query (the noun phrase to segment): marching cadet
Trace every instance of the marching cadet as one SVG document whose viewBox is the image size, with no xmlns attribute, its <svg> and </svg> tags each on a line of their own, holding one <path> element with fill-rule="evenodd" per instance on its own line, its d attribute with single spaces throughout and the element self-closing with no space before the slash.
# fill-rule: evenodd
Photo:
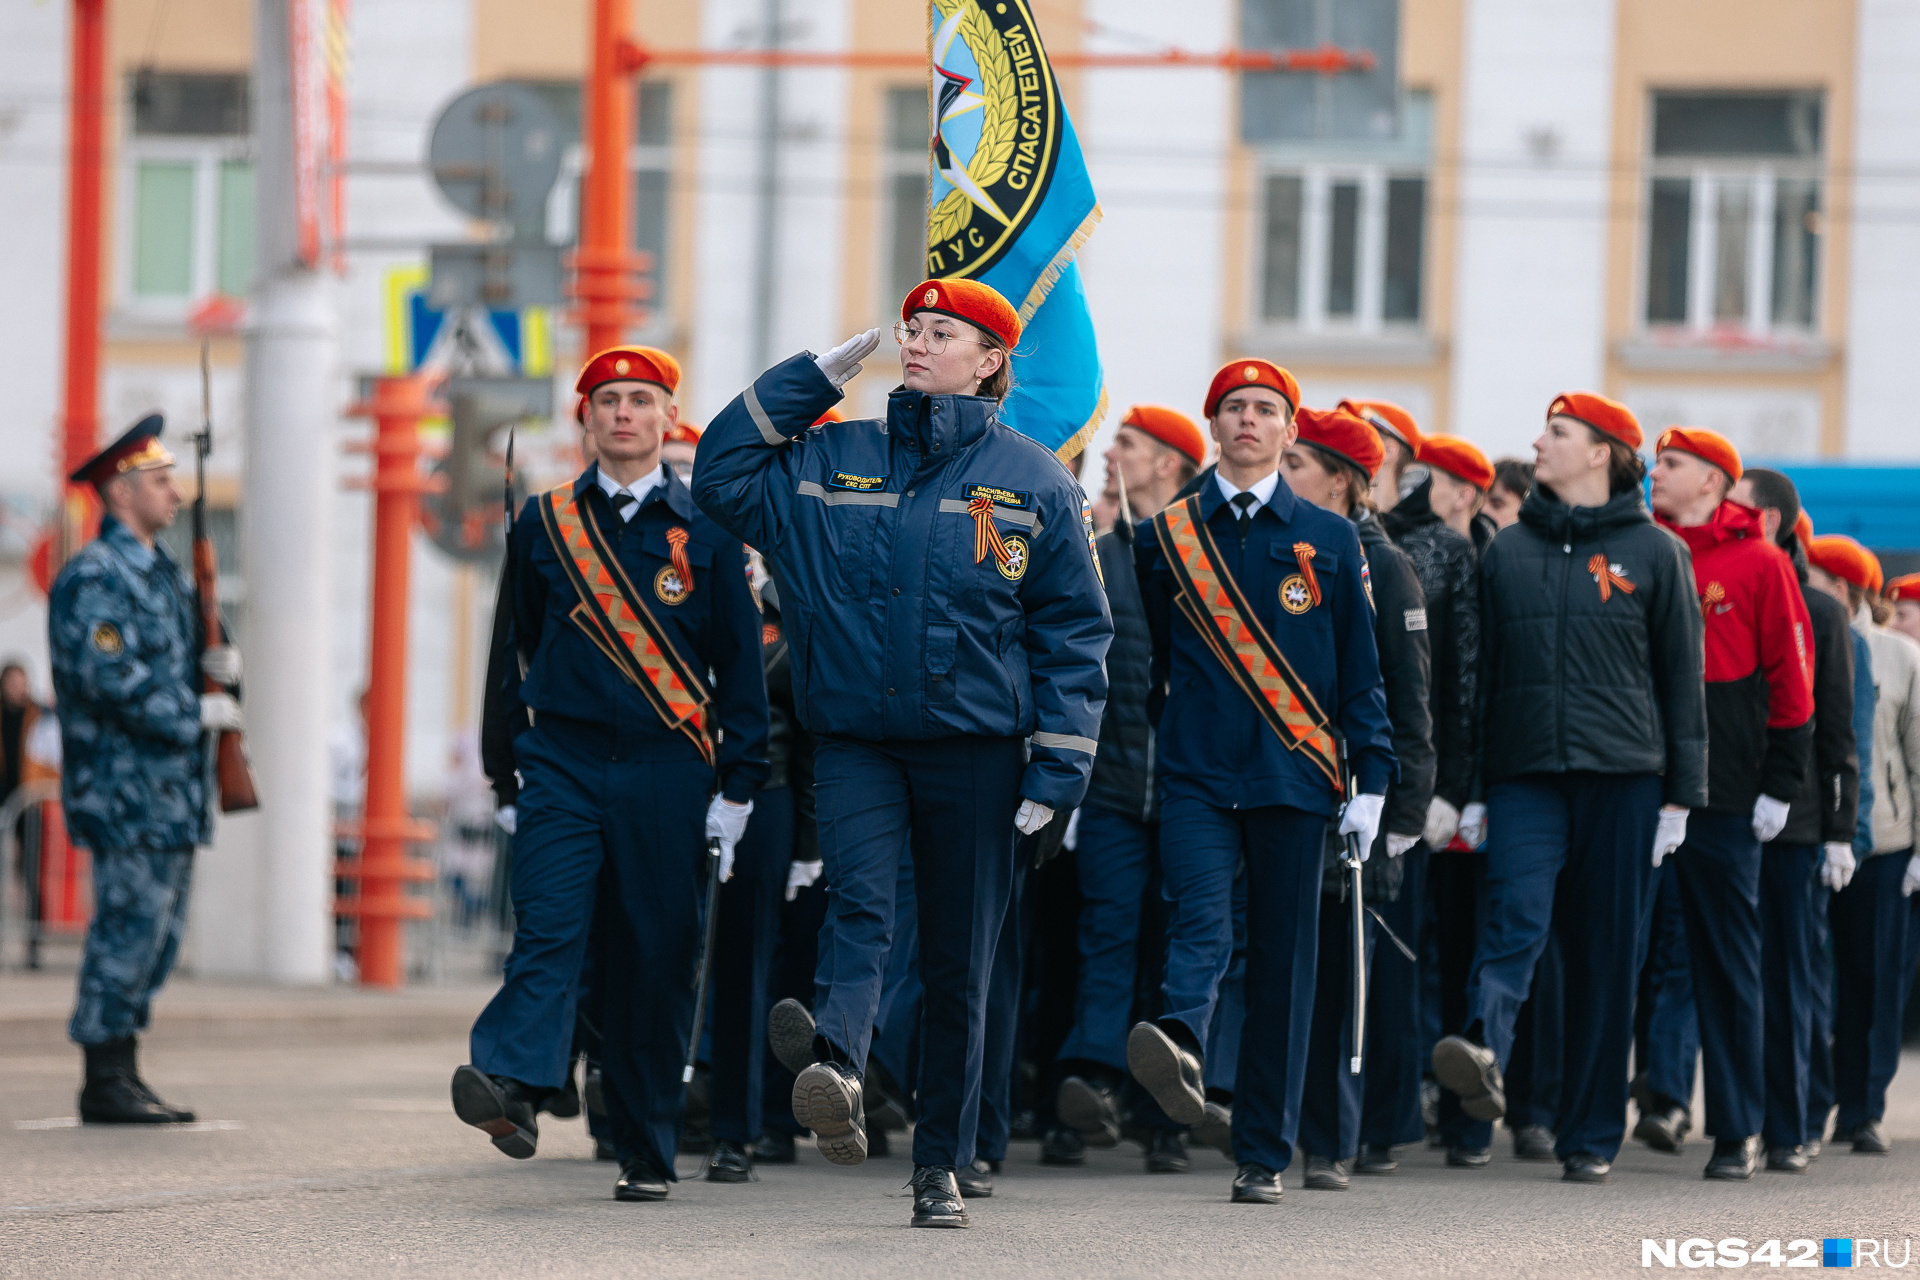
<svg viewBox="0 0 1920 1280">
<path fill-rule="evenodd" d="M 704 511 L 765 554 L 782 591 L 800 719 L 821 737 L 815 760 L 816 811 L 830 902 L 813 1057 L 794 1083 L 794 1114 L 832 1163 L 859 1164 L 868 1152 L 862 1084 L 894 922 L 896 877 L 904 849 L 912 856 L 924 1008 L 912 1185 L 915 1227 L 967 1226 L 954 1169 L 971 1164 L 980 1103 L 988 979 L 1013 884 L 1015 841 L 1084 797 L 1107 688 L 1103 660 L 1113 632 L 1093 557 L 1090 508 L 1078 485 L 1053 453 L 998 421 L 1022 324 L 1013 306 L 987 285 L 954 278 L 921 282 L 904 299 L 897 327 L 904 384 L 890 393 L 886 417 L 811 427 L 880 341 L 874 329 L 819 357 L 802 352 L 763 374 L 708 425 L 696 459 L 694 491 Z"/>
<path fill-rule="evenodd" d="M 1920 644 L 1920 572 L 1894 578 L 1886 583 L 1884 597 L 1894 610 L 1888 626 Z"/>
<path fill-rule="evenodd" d="M 1658 864 L 1683 841 L 1689 811 L 1706 803 L 1706 722 L 1702 670 L 1702 624 L 1684 546 L 1652 523 L 1641 495 L 1640 427 L 1627 407 L 1594 393 L 1570 393 L 1553 399 L 1536 450 L 1536 482 L 1517 523 L 1499 531 L 1481 560 L 1484 703 L 1481 737 L 1488 810 L 1487 907 L 1468 987 L 1467 1025 L 1434 1046 L 1433 1072 L 1471 1118 L 1492 1121 L 1505 1114 L 1503 1072 L 1513 1046 L 1515 1022 L 1551 928 L 1563 944 L 1567 1023 L 1555 1149 L 1568 1182 L 1605 1182 L 1624 1131 L 1637 952 Z"/>
<path fill-rule="evenodd" d="M 1373 845 L 1395 768 L 1360 544 L 1352 522 L 1298 499 L 1279 474 L 1280 455 L 1294 442 L 1299 390 L 1293 375 L 1262 359 L 1233 360 L 1215 375 L 1204 403 L 1220 456 L 1210 482 L 1142 527 L 1136 555 L 1154 648 L 1158 756 L 1162 773 L 1161 857 L 1170 920 L 1163 1017 L 1135 1025 L 1128 1040 L 1128 1069 L 1176 1123 L 1200 1124 L 1207 1118 L 1203 1054 L 1233 943 L 1231 898 L 1243 858 L 1246 877 L 1246 1010 L 1231 1122 L 1235 1202 L 1277 1204 L 1299 1127 L 1314 989 L 1322 853 L 1327 824 L 1344 800 L 1340 733 L 1359 793 L 1340 817 L 1341 832 L 1358 834 L 1364 855 Z"/>
<path fill-rule="evenodd" d="M 1763 848 L 1760 880 L 1766 1101 L 1764 1131 L 1768 1169 L 1798 1174 L 1809 1166 L 1808 1144 L 1819 1139 L 1809 1128 L 1817 937 L 1824 927 L 1825 903 L 1815 887 L 1844 888 L 1857 867 L 1852 848 L 1859 789 L 1859 769 L 1853 730 L 1854 675 L 1853 644 L 1846 609 L 1809 583 L 1804 551 L 1792 533 L 1801 507 L 1793 482 L 1779 471 L 1748 467 L 1731 493 L 1731 501 L 1759 510 L 1764 534 L 1792 560 L 1809 620 L 1813 667 L 1812 765 L 1794 797 L 1785 827 Z"/>
<path fill-rule="evenodd" d="M 1283 475 L 1296 497 L 1352 520 L 1360 538 L 1374 610 L 1374 629 L 1399 778 L 1388 788 L 1380 840 L 1388 860 L 1366 867 L 1364 897 L 1397 938 L 1415 939 L 1417 876 L 1409 884 L 1404 860 L 1420 841 L 1429 817 L 1435 772 L 1429 685 L 1431 676 L 1427 604 L 1409 557 L 1392 543 L 1374 516 L 1369 486 L 1385 450 L 1369 425 L 1345 410 L 1324 411 L 1303 407 L 1294 416 L 1299 438 L 1283 454 Z M 1351 878 L 1342 865 L 1342 841 L 1328 840 L 1319 927 L 1319 957 L 1299 1137 L 1306 1159 L 1304 1187 L 1344 1191 L 1360 1142 L 1366 1077 L 1352 1072 L 1348 1063 L 1363 1051 L 1368 1075 L 1376 1069 L 1372 1047 L 1353 1044 L 1351 911 L 1346 904 Z M 1395 953 L 1402 967 L 1384 1002 L 1370 976 L 1367 983 L 1369 1040 L 1395 1042 L 1399 1053 L 1386 1070 L 1399 1078 L 1401 1100 L 1411 1100 L 1413 1123 L 1418 1126 L 1418 1063 L 1407 1061 L 1410 1038 L 1418 1045 L 1417 977 L 1409 961 Z M 1370 975 L 1375 966 L 1375 916 L 1366 917 L 1363 938 Z"/>
<path fill-rule="evenodd" d="M 228 687 L 239 682 L 239 654 L 213 636 L 196 663 L 199 634 L 193 587 L 156 536 L 171 524 L 182 500 L 173 480 L 174 457 L 160 444 L 163 418 L 147 416 L 73 473 L 70 482 L 93 484 L 105 508 L 99 535 L 65 564 L 49 592 L 49 643 L 62 746 L 63 806 L 74 840 L 91 851 L 96 908 L 88 930 L 68 1036 L 84 1049 L 85 1075 L 77 1106 L 85 1123 L 164 1123 L 192 1121 L 195 1113 L 164 1103 L 139 1076 L 136 1034 L 147 1027 L 151 1002 L 174 964 L 185 927 L 194 848 L 211 840 L 209 757 L 203 734 L 243 728 L 239 704 L 229 692 L 198 693 L 202 674 Z"/>
<path fill-rule="evenodd" d="M 1765 536 L 1760 513 L 1727 497 L 1742 475 L 1739 454 L 1723 436 L 1704 429 L 1670 426 L 1657 441 L 1650 497 L 1659 523 L 1689 547 L 1705 636 L 1705 688 L 1709 724 L 1707 805 L 1694 808 L 1676 860 L 1705 1069 L 1706 1131 L 1716 1139 L 1705 1177 L 1744 1181 L 1757 1168 L 1766 1107 L 1762 969 L 1762 851 L 1782 831 L 1811 766 L 1813 698 L 1810 624 L 1790 559 Z M 1798 869 L 1799 893 L 1811 893 L 1811 863 Z"/>
<path fill-rule="evenodd" d="M 1382 463 L 1375 471 L 1371 484 L 1374 509 L 1383 514 L 1392 511 L 1402 499 L 1401 486 L 1408 470 L 1416 460 L 1424 438 L 1411 414 L 1399 405 L 1384 401 L 1359 401 L 1348 399 L 1340 402 L 1337 408 L 1367 422 L 1377 431 L 1383 451 Z"/>
<path fill-rule="evenodd" d="M 501 989 L 474 1023 L 470 1064 L 456 1069 L 451 1086 L 454 1111 L 512 1158 L 530 1158 L 537 1144 L 536 1112 L 570 1072 L 576 993 L 599 881 L 617 897 L 600 938 L 603 1096 L 621 1173 L 614 1190 L 619 1200 L 660 1200 L 668 1194 L 683 1111 L 681 1075 L 693 1012 L 692 979 L 702 912 L 706 837 L 719 840 L 724 880 L 766 770 L 768 714 L 761 662 L 761 619 L 750 592 L 742 545 L 699 514 L 679 477 L 660 462 L 660 438 L 674 424 L 678 364 L 663 351 L 623 345 L 594 355 L 576 380 L 596 458 L 574 482 L 529 499 L 513 528 L 514 636 L 527 665 L 508 664 L 507 689 L 529 720 L 512 742 L 520 776 L 511 878 L 517 926 Z"/>
</svg>

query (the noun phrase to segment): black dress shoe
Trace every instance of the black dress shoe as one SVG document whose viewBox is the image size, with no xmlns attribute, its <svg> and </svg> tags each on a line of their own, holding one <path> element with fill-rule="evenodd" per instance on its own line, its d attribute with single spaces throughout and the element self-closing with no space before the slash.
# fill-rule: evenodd
<svg viewBox="0 0 1920 1280">
<path fill-rule="evenodd" d="M 1852 1150 L 1855 1154 L 1886 1155 L 1890 1153 L 1890 1142 L 1885 1135 L 1881 1121 L 1874 1119 L 1862 1123 L 1852 1134 Z"/>
<path fill-rule="evenodd" d="M 1605 1183 L 1609 1179 L 1610 1163 L 1589 1152 L 1576 1152 L 1563 1161 L 1563 1181 L 1586 1183 Z"/>
<path fill-rule="evenodd" d="M 868 1156 L 868 1138 L 865 1127 L 862 1084 L 851 1068 L 835 1062 L 817 1062 L 806 1066 L 797 1076 L 792 1092 L 793 1113 L 797 1122 L 814 1133 L 817 1147 L 831 1163 L 856 1166 Z"/>
<path fill-rule="evenodd" d="M 1810 1163 L 1803 1146 L 1775 1146 L 1768 1149 L 1766 1168 L 1770 1171 L 1797 1174 L 1806 1173 Z"/>
<path fill-rule="evenodd" d="M 767 1026 L 769 1045 L 776 1059 L 789 1071 L 798 1075 L 814 1061 L 813 1041 L 816 1033 L 814 1017 L 798 999 L 786 998 L 776 1003 L 769 1012 Z"/>
<path fill-rule="evenodd" d="M 734 1142 L 722 1140 L 716 1142 L 707 1163 L 706 1181 L 720 1183 L 743 1183 L 756 1180 L 751 1153 Z"/>
<path fill-rule="evenodd" d="M 1063 1125 L 1056 1125 L 1049 1128 L 1042 1137 L 1040 1163 L 1051 1166 L 1076 1167 L 1083 1165 L 1085 1160 L 1085 1143 L 1078 1131 Z"/>
<path fill-rule="evenodd" d="M 611 1140 L 605 1137 L 594 1137 L 594 1160 L 601 1162 L 612 1162 L 617 1160 L 617 1152 Z"/>
<path fill-rule="evenodd" d="M 1654 1108 L 1642 1112 L 1633 1132 L 1634 1137 L 1656 1150 L 1670 1154 L 1678 1155 L 1691 1128 L 1690 1109 L 1684 1105 L 1656 1098 Z"/>
<path fill-rule="evenodd" d="M 129 1036 L 95 1045 L 82 1045 L 86 1070 L 77 1103 L 82 1122 L 90 1124 L 159 1124 L 192 1122 L 195 1113 L 166 1105 L 138 1076 L 135 1039 Z"/>
<path fill-rule="evenodd" d="M 1232 1111 L 1228 1104 L 1209 1099 L 1204 1105 L 1203 1119 L 1191 1128 L 1192 1143 L 1213 1148 L 1229 1159 L 1233 1159 L 1232 1140 Z"/>
<path fill-rule="evenodd" d="M 1385 1176 L 1395 1174 L 1399 1168 L 1391 1146 L 1371 1144 L 1362 1147 L 1355 1165 L 1355 1172 L 1363 1175 L 1376 1176 Z"/>
<path fill-rule="evenodd" d="M 1149 1136 L 1145 1154 L 1146 1172 L 1151 1173 L 1184 1173 L 1189 1171 L 1190 1165 L 1185 1139 L 1177 1130 L 1155 1129 Z"/>
<path fill-rule="evenodd" d="M 1519 1160 L 1545 1162 L 1554 1160 L 1555 1135 L 1551 1130 L 1539 1125 L 1528 1125 L 1515 1130 L 1513 1134 L 1514 1157 Z"/>
<path fill-rule="evenodd" d="M 1241 1163 L 1238 1167 L 1236 1176 L 1232 1183 L 1231 1202 L 1250 1204 L 1280 1204 L 1284 1195 L 1276 1171 L 1254 1163 Z"/>
<path fill-rule="evenodd" d="M 615 1185 L 614 1196 L 615 1200 L 636 1202 L 664 1200 L 668 1194 L 668 1182 L 647 1157 L 641 1157 L 622 1166 L 620 1176 Z"/>
<path fill-rule="evenodd" d="M 561 1119 L 577 1118 L 581 1113 L 582 1103 L 573 1062 L 569 1061 L 564 1081 L 560 1090 L 549 1092 L 540 1105 L 540 1110 Z"/>
<path fill-rule="evenodd" d="M 795 1139 L 792 1135 L 776 1130 L 769 1129 L 762 1132 L 752 1148 L 752 1156 L 755 1163 L 774 1164 L 794 1164 L 797 1160 Z"/>
<path fill-rule="evenodd" d="M 460 1120 L 488 1134 L 495 1148 L 514 1159 L 529 1159 L 535 1154 L 538 1139 L 537 1120 L 538 1105 L 542 1092 L 509 1077 L 489 1075 L 470 1065 L 462 1065 L 453 1075 L 450 1088 L 453 1107 Z"/>
<path fill-rule="evenodd" d="M 1703 1172 L 1705 1178 L 1711 1180 L 1750 1180 L 1756 1170 L 1758 1162 L 1758 1136 L 1738 1139 L 1715 1139 L 1712 1155 Z"/>
<path fill-rule="evenodd" d="M 1121 1137 L 1119 1110 L 1113 1089 L 1101 1081 L 1073 1075 L 1062 1080 L 1056 1096 L 1056 1111 L 1061 1121 L 1077 1130 L 1088 1147 L 1109 1150 L 1117 1145 Z"/>
<path fill-rule="evenodd" d="M 910 1184 L 914 1194 L 913 1213 L 910 1225 L 914 1227 L 945 1228 L 963 1228 L 969 1225 L 968 1216 L 952 1166 L 916 1166 Z"/>
<path fill-rule="evenodd" d="M 1303 1185 L 1307 1189 L 1344 1191 L 1349 1189 L 1350 1183 L 1346 1167 L 1346 1162 L 1309 1154 L 1306 1160 Z"/>
<path fill-rule="evenodd" d="M 962 1168 L 955 1168 L 954 1176 L 957 1189 L 963 1200 L 990 1198 L 993 1193 L 993 1175 L 999 1171 L 999 1162 L 982 1157 L 977 1157 L 972 1163 Z"/>
<path fill-rule="evenodd" d="M 1498 1120 L 1505 1114 L 1505 1100 L 1502 1076 L 1494 1051 L 1458 1035 L 1441 1038 L 1433 1050 L 1432 1065 L 1435 1077 L 1442 1086 L 1459 1096 L 1462 1111 L 1471 1118 L 1484 1121 Z"/>
<path fill-rule="evenodd" d="M 1491 1157 L 1490 1148 L 1469 1148 L 1461 1146 L 1453 1146 L 1448 1148 L 1446 1159 L 1447 1166 L 1455 1168 L 1484 1168 L 1490 1164 Z"/>
<path fill-rule="evenodd" d="M 1167 1116 L 1177 1124 L 1198 1125 L 1205 1119 L 1205 1099 L 1202 1063 L 1198 1056 L 1181 1045 L 1153 1022 L 1140 1022 L 1130 1032 L 1127 1046 L 1128 1068 L 1133 1076 L 1153 1097 Z"/>
</svg>

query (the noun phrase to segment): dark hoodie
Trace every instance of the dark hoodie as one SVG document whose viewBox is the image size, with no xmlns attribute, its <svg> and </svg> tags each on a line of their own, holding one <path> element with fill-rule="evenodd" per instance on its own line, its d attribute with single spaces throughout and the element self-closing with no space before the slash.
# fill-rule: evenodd
<svg viewBox="0 0 1920 1280">
<path fill-rule="evenodd" d="M 1523 503 L 1519 521 L 1494 537 L 1481 561 L 1484 778 L 1490 784 L 1530 775 L 1587 771 L 1618 775 L 1661 774 L 1664 778 L 1664 802 L 1695 809 L 1707 804 L 1707 728 L 1703 678 L 1703 628 L 1688 552 L 1680 541 L 1654 524 L 1637 486 L 1596 507 L 1571 508 L 1540 486 Z"/>
</svg>

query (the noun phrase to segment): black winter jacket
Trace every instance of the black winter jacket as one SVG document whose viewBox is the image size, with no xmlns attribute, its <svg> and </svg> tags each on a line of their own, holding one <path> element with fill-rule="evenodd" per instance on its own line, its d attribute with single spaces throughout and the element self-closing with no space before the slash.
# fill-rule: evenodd
<svg viewBox="0 0 1920 1280">
<path fill-rule="evenodd" d="M 1154 727 L 1147 711 L 1153 645 L 1133 560 L 1134 529 L 1122 525 L 1100 537 L 1095 544 L 1115 631 L 1107 655 L 1108 694 L 1085 804 L 1119 812 L 1143 821 L 1157 821 L 1154 785 Z"/>
<path fill-rule="evenodd" d="M 1431 667 L 1428 612 L 1421 585 L 1409 557 L 1393 544 L 1374 515 L 1363 512 L 1355 524 L 1368 565 L 1375 612 L 1375 631 L 1395 756 L 1399 764 L 1399 777 L 1389 788 L 1381 822 L 1381 834 L 1418 835 L 1423 831 L 1434 788 L 1435 758 L 1430 700 Z"/>
<path fill-rule="evenodd" d="M 1479 774 L 1478 685 L 1481 638 L 1480 602 L 1477 581 L 1477 551 L 1472 542 L 1446 525 L 1430 506 L 1431 481 L 1425 481 L 1381 519 L 1381 525 L 1410 561 L 1424 593 L 1431 665 L 1432 746 L 1436 764 L 1434 792 L 1458 810 L 1476 798 L 1473 791 Z"/>
<path fill-rule="evenodd" d="M 1689 554 L 1683 543 L 1653 523 L 1637 485 L 1598 507 L 1571 508 L 1540 486 L 1524 502 L 1519 521 L 1498 533 L 1482 558 L 1480 572 L 1484 640 L 1481 672 L 1483 771 L 1489 785 L 1527 775 L 1588 771 L 1619 775 L 1661 774 L 1665 803 L 1697 809 L 1707 806 L 1707 730 L 1704 685 L 1704 632 Z"/>
<path fill-rule="evenodd" d="M 1776 842 L 1802 844 L 1837 842 L 1852 844 L 1856 827 L 1860 777 L 1853 723 L 1854 697 L 1853 642 L 1846 609 L 1825 592 L 1809 587 L 1807 560 L 1796 538 L 1787 551 L 1794 560 L 1810 622 L 1814 656 L 1812 765 L 1801 788 L 1791 799 L 1789 817 Z"/>
</svg>

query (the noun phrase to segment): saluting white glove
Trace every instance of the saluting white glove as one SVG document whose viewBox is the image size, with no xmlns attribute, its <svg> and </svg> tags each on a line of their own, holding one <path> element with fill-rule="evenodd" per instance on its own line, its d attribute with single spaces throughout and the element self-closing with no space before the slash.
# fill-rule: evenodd
<svg viewBox="0 0 1920 1280">
<path fill-rule="evenodd" d="M 1663 807 L 1659 814 L 1658 823 L 1652 854 L 1652 864 L 1656 869 L 1661 865 L 1667 855 L 1679 848 L 1684 842 L 1689 812 L 1686 808 L 1672 809 Z"/>
<path fill-rule="evenodd" d="M 815 363 L 836 389 L 841 387 L 861 371 L 861 362 L 878 348 L 880 341 L 880 330 L 875 328 L 854 336 L 828 352 L 815 358 Z"/>
<path fill-rule="evenodd" d="M 1752 826 L 1757 839 L 1763 844 L 1775 839 L 1784 828 L 1790 811 L 1790 803 L 1763 794 L 1756 798 L 1752 818 Z"/>
<path fill-rule="evenodd" d="M 504 805 L 496 809 L 494 816 L 494 821 L 499 828 L 510 836 L 517 833 L 517 805 Z"/>
<path fill-rule="evenodd" d="M 823 860 L 793 861 L 790 865 L 785 890 L 785 900 L 791 902 L 795 900 L 799 891 L 815 884 L 823 873 Z"/>
<path fill-rule="evenodd" d="M 721 844 L 719 878 L 722 883 L 730 879 L 734 863 L 735 847 L 745 831 L 753 806 L 751 801 L 739 805 L 720 796 L 715 796 L 709 807 L 706 818 L 705 833 L 709 839 L 718 839 Z"/>
<path fill-rule="evenodd" d="M 1902 880 L 1901 889 L 1902 896 L 1911 896 L 1916 890 L 1920 890 L 1920 854 L 1916 854 L 1910 859 Z"/>
<path fill-rule="evenodd" d="M 208 693 L 199 696 L 200 723 L 203 730 L 214 731 L 243 731 L 244 719 L 240 705 L 232 695 L 227 693 Z"/>
<path fill-rule="evenodd" d="M 1378 833 L 1384 804 L 1384 795 L 1359 794 L 1345 805 L 1338 833 L 1343 836 L 1352 833 L 1359 835 L 1360 860 L 1364 862 L 1369 858 L 1372 845 Z"/>
<path fill-rule="evenodd" d="M 1855 873 L 1858 864 L 1849 842 L 1827 842 L 1824 846 L 1824 860 L 1820 870 L 1820 879 L 1832 890 L 1836 892 L 1845 888 Z"/>
<path fill-rule="evenodd" d="M 231 687 L 240 684 L 242 668 L 241 658 L 238 649 L 230 644 L 210 647 L 203 652 L 200 661 L 201 671 L 206 677 L 221 685 Z"/>
<path fill-rule="evenodd" d="M 1470 849 L 1477 849 L 1484 843 L 1487 832 L 1487 807 L 1484 803 L 1474 802 L 1465 806 L 1461 812 L 1459 828 L 1456 834 Z"/>
<path fill-rule="evenodd" d="M 1387 855 L 1391 858 L 1396 858 L 1401 856 L 1419 842 L 1422 837 L 1415 835 L 1400 835 L 1389 832 L 1386 837 L 1385 844 Z"/>
<path fill-rule="evenodd" d="M 1016 815 L 1015 821 L 1016 829 L 1023 835 L 1030 835 L 1044 827 L 1051 821 L 1054 811 L 1049 807 L 1028 799 L 1023 799 Z"/>
<path fill-rule="evenodd" d="M 1437 795 L 1431 800 L 1423 834 L 1430 848 L 1437 850 L 1445 848 L 1460 828 L 1462 816 L 1459 810 Z"/>
</svg>

